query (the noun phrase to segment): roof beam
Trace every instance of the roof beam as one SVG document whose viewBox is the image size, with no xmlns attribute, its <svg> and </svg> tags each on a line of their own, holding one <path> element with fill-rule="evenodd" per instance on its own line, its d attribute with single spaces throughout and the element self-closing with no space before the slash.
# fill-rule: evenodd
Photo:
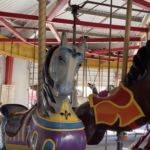
<svg viewBox="0 0 150 150">
<path fill-rule="evenodd" d="M 0 23 L 4 26 L 11 32 L 24 42 L 26 42 L 27 41 L 25 37 L 22 35 L 12 26 L 5 20 L 2 18 L 0 18 Z"/>
<path fill-rule="evenodd" d="M 87 36 L 101 37 L 109 38 L 108 37 L 110 36 L 107 34 L 95 33 L 91 33 L 91 32 L 87 34 L 85 34 L 81 31 L 76 31 L 76 34 L 78 34 L 82 36 L 82 35 Z M 121 37 L 118 35 L 111 35 L 112 38 L 117 37 Z M 70 30 L 67 32 L 73 34 L 73 32 L 74 31 Z"/>
<path fill-rule="evenodd" d="M 85 22 L 77 20 L 76 23 L 77 26 L 80 26 L 90 28 L 105 29 L 110 29 L 110 25 L 108 24 L 97 23 L 89 22 Z M 73 24 L 73 20 L 62 19 L 54 18 L 51 22 L 51 23 L 62 24 L 71 25 Z M 144 32 L 148 33 L 148 28 L 135 27 L 131 27 L 130 29 L 131 31 L 140 32 Z M 117 25 L 111 25 L 112 30 L 125 31 L 125 26 Z"/>
<path fill-rule="evenodd" d="M 28 15 L 18 14 L 12 13 L 0 12 L 0 17 L 7 18 L 19 19 L 23 20 L 38 21 L 38 16 Z M 110 28 L 110 25 L 108 24 L 97 23 L 85 22 L 77 20 L 77 26 L 87 27 L 101 29 L 108 29 Z M 51 21 L 47 21 L 47 23 L 51 23 L 64 24 L 71 25 L 72 27 L 73 23 L 73 20 L 61 19 L 55 18 Z M 148 33 L 149 29 L 148 31 L 148 28 L 135 27 L 131 27 L 131 31 L 140 32 L 144 32 Z M 125 26 L 116 25 L 112 25 L 111 28 L 112 26 L 112 30 L 117 30 L 121 31 L 119 30 L 125 31 Z"/>
<path fill-rule="evenodd" d="M 24 27 L 12 26 L 16 29 L 20 29 L 31 30 L 38 30 L 38 28 L 30 27 Z M 59 29 L 56 31 L 61 32 L 63 31 L 70 32 L 69 30 L 64 30 L 60 29 L 62 30 Z M 46 28 L 46 31 L 52 31 L 48 28 Z M 0 24 L 0 28 L 5 28 L 5 26 L 1 26 Z"/>
<path fill-rule="evenodd" d="M 133 0 L 133 4 L 137 6 L 146 10 L 150 11 L 150 3 L 144 0 Z M 126 1 L 128 0 L 124 0 L 122 1 Z"/>
<path fill-rule="evenodd" d="M 59 43 L 61 41 L 60 34 L 59 36 L 58 32 L 53 24 L 51 23 L 52 24 L 48 24 L 48 26 L 51 30 L 53 34 Z"/>
<path fill-rule="evenodd" d="M 94 57 L 90 57 L 86 56 L 85 59 L 90 59 L 99 61 L 99 58 Z M 100 62 L 102 63 L 106 63 L 110 60 L 106 59 L 101 59 L 104 60 Z M 118 60 L 118 59 L 111 59 L 110 62 L 117 62 Z M 128 62 L 132 62 L 131 58 L 129 58 L 130 56 L 128 58 Z M 123 61 L 122 57 L 121 59 L 119 59 L 119 62 L 122 62 Z M 132 55 L 132 60 L 134 56 L 135 55 Z"/>
<path fill-rule="evenodd" d="M 90 39 L 86 39 L 86 43 L 101 43 L 99 42 L 107 43 L 109 42 L 109 38 L 88 38 Z M 19 39 L 11 39 L 1 38 L 0 41 L 6 43 L 11 43 L 9 42 L 18 43 L 25 43 Z M 124 42 L 124 38 L 111 38 L 111 42 Z M 58 44 L 61 42 L 59 42 L 55 39 L 48 39 L 47 38 L 46 43 L 49 43 L 54 44 L 54 43 Z M 134 38 L 130 38 L 130 42 L 139 42 L 140 40 L 140 38 L 138 37 L 132 37 Z M 27 39 L 27 43 L 38 43 L 38 39 Z M 75 42 L 80 43 L 82 40 L 82 38 L 80 38 L 75 40 L 77 41 Z M 71 43 L 72 43 L 73 40 L 72 39 L 68 39 L 68 42 Z M 99 51 L 103 51 L 103 53 L 108 51 L 104 50 L 101 50 Z"/>
<path fill-rule="evenodd" d="M 91 10 L 79 9 L 78 12 L 79 13 L 91 15 L 105 17 L 109 18 L 110 17 L 110 13 L 94 11 Z M 126 20 L 126 16 L 124 15 L 122 15 L 112 14 L 112 18 L 124 20 Z M 142 23 L 140 22 L 142 22 L 142 18 L 134 17 L 133 18 L 132 16 L 131 21 L 138 22 Z M 73 10 L 69 7 L 65 10 L 70 12 Z"/>
<path fill-rule="evenodd" d="M 59 0 L 56 4 L 52 11 L 48 14 L 47 19 L 49 21 L 50 21 L 55 18 L 55 17 L 63 7 L 67 4 L 69 0 Z M 59 43 L 61 40 L 60 35 L 58 33 L 55 27 L 52 23 L 49 23 L 48 26 L 51 30 L 53 34 Z"/>
<path fill-rule="evenodd" d="M 93 33 L 91 33 L 85 34 L 81 31 L 76 31 L 76 34 L 83 35 L 83 34 L 89 36 L 99 37 L 103 37 L 108 38 L 109 36 L 108 34 Z M 12 26 L 16 29 L 20 29 L 31 30 L 38 30 L 38 28 L 30 27 L 24 27 Z M 69 30 L 57 29 L 57 32 L 63 32 L 64 31 L 68 33 L 73 34 L 73 31 L 71 30 Z M 112 35 L 111 37 L 121 37 L 117 35 L 116 35 Z M 52 31 L 48 28 L 46 28 L 46 31 Z M 0 28 L 4 28 L 2 27 L 6 28 L 4 26 L 0 26 Z"/>
<path fill-rule="evenodd" d="M 104 49 L 100 50 L 94 50 L 90 52 L 87 53 L 94 54 L 99 54 L 108 53 L 109 51 L 109 49 Z M 125 49 L 122 47 L 120 48 L 115 48 L 111 49 L 111 52 L 117 52 L 122 51 Z M 129 47 L 129 50 L 134 50 L 139 49 L 139 46 L 133 46 Z M 131 38 L 130 37 L 130 39 L 131 39 Z"/>
<path fill-rule="evenodd" d="M 54 18 L 63 7 L 67 4 L 69 0 L 59 0 L 53 9 L 49 14 L 47 17 L 47 20 L 50 21 Z"/>
</svg>

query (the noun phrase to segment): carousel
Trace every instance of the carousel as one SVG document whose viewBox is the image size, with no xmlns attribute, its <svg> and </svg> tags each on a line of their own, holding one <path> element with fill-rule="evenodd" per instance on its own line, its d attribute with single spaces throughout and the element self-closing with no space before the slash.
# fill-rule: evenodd
<svg viewBox="0 0 150 150">
<path fill-rule="evenodd" d="M 149 74 L 150 64 L 150 42 L 148 39 L 148 32 L 146 35 L 147 38 L 145 46 L 141 45 L 133 58 L 132 64 L 128 71 L 128 56 L 131 27 L 132 5 L 136 0 L 127 0 L 125 34 L 123 56 L 119 51 L 117 54 L 117 73 L 115 86 L 110 84 L 110 71 L 111 57 L 113 54 L 111 53 L 112 31 L 115 27 L 112 23 L 113 11 L 114 6 L 112 0 L 110 2 L 109 42 L 108 61 L 108 74 L 107 89 L 100 91 L 100 70 L 103 70 L 104 56 L 106 56 L 106 51 L 99 54 L 98 59 L 99 65 L 97 73 L 93 82 L 87 84 L 87 78 L 83 80 L 83 90 L 82 97 L 84 97 L 85 88 L 90 87 L 92 91 L 85 102 L 78 106 L 77 88 L 78 78 L 78 72 L 81 66 L 82 68 L 84 77 L 88 70 L 87 53 L 92 55 L 92 52 L 86 50 L 87 46 L 88 37 L 83 35 L 78 41 L 76 38 L 76 26 L 83 24 L 78 19 L 78 12 L 88 4 L 95 4 L 101 6 L 109 6 L 107 4 L 91 1 L 86 1 L 79 5 L 72 4 L 71 1 L 66 0 L 58 1 L 56 5 L 47 18 L 46 16 L 46 0 L 39 0 L 38 27 L 39 37 L 36 43 L 36 34 L 34 41 L 34 51 L 37 43 L 38 43 L 38 85 L 32 84 L 31 89 L 37 91 L 37 103 L 33 104 L 30 109 L 21 104 L 2 104 L 0 109 L 1 113 L 0 122 L 1 150 L 86 150 L 86 145 L 97 145 L 105 138 L 105 149 L 107 149 L 108 139 L 107 130 L 115 131 L 117 138 L 116 142 L 117 146 L 117 150 L 129 149 L 130 150 L 141 150 L 140 145 L 150 133 L 148 125 L 150 120 L 150 98 L 149 94 L 150 88 L 150 78 Z M 59 36 L 54 28 L 52 19 L 56 16 L 54 15 L 61 5 L 65 5 L 68 4 L 68 5 L 73 17 L 72 26 L 73 24 L 73 37 L 71 43 L 67 38 L 66 31 L 61 32 L 61 38 Z M 146 125 L 146 132 L 128 148 L 124 148 L 123 143 L 127 138 L 127 133 L 144 125 Z M 51 46 L 47 51 L 46 42 L 46 24 L 48 24 L 55 34 L 59 42 L 59 45 Z M 118 80 L 119 62 L 122 58 L 122 71 L 121 80 L 118 85 Z M 150 138 L 143 149 L 144 150 L 150 149 Z M 96 89 L 95 82 L 98 75 L 99 89 Z M 5 21 L 0 17 L 0 23 L 5 23 Z M 11 48 L 10 56 L 13 56 L 12 46 Z M 33 62 L 35 62 L 35 50 L 34 53 L 34 57 Z M 149 11 L 142 10 L 148 13 Z"/>
</svg>

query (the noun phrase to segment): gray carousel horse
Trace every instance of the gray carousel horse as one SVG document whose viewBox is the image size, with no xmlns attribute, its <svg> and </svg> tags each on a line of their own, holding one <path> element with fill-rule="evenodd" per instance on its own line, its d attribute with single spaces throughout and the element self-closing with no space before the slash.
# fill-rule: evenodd
<svg viewBox="0 0 150 150">
<path fill-rule="evenodd" d="M 78 48 L 68 43 L 65 32 L 63 32 L 61 41 L 61 45 L 51 48 L 48 52 L 45 62 L 43 70 L 43 82 L 42 99 L 40 99 L 39 104 L 34 106 L 29 110 L 25 107 L 21 105 L 13 104 L 9 104 L 1 106 L 1 111 L 4 117 L 7 118 L 7 122 L 5 126 L 6 138 L 6 148 L 12 150 L 30 150 L 28 149 L 35 150 L 86 150 L 86 138 L 83 123 L 78 118 L 75 114 L 70 105 L 68 99 L 68 95 L 70 95 L 72 91 L 73 87 L 73 82 L 75 74 L 77 73 L 81 65 L 84 58 L 85 44 L 85 40 L 82 41 Z"/>
</svg>

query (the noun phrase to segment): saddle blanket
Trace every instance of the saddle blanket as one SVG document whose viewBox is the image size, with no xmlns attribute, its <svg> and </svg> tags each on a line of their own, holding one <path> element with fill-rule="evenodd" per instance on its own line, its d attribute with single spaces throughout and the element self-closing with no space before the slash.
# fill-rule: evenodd
<svg viewBox="0 0 150 150">
<path fill-rule="evenodd" d="M 105 97 L 100 97 L 96 95 L 93 94 L 89 96 L 89 100 L 90 106 L 91 107 L 94 109 L 95 117 L 96 124 L 101 124 L 103 123 L 109 125 L 113 125 L 119 118 L 119 127 L 122 127 L 127 126 L 134 122 L 136 120 L 140 118 L 145 116 L 143 112 L 135 100 L 132 92 L 127 88 L 120 82 L 120 84 L 118 88 L 111 96 Z"/>
</svg>

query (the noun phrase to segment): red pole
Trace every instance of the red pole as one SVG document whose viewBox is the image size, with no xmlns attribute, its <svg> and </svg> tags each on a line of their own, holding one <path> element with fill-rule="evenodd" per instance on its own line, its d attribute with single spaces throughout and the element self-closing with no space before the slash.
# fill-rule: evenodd
<svg viewBox="0 0 150 150">
<path fill-rule="evenodd" d="M 6 59 L 6 66 L 5 79 L 5 84 L 7 85 L 11 85 L 12 81 L 13 65 L 14 59 L 14 58 L 10 56 L 7 56 Z"/>
</svg>

